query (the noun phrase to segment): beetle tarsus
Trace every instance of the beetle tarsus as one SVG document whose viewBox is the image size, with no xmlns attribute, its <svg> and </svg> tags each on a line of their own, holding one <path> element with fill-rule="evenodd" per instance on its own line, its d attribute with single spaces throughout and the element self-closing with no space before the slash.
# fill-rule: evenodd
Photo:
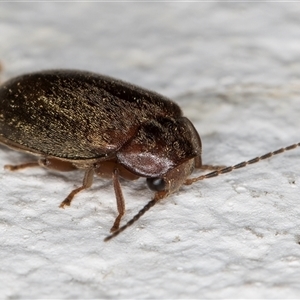
<svg viewBox="0 0 300 300">
<path fill-rule="evenodd" d="M 112 232 L 112 233 L 117 231 L 119 228 L 121 219 L 123 215 L 121 215 L 119 214 L 115 220 L 115 221 L 111 229 L 110 228 L 110 232 Z"/>
<path fill-rule="evenodd" d="M 106 242 L 110 240 L 118 235 L 134 223 L 152 207 L 157 203 L 159 199 L 154 198 L 154 199 L 148 202 L 133 218 L 124 225 L 117 230 L 112 233 L 112 234 L 108 236 L 103 240 Z"/>
<path fill-rule="evenodd" d="M 65 206 L 70 206 L 71 203 L 75 195 L 83 189 L 82 187 L 77 189 L 76 189 L 71 192 L 63 202 L 60 202 L 62 203 L 58 206 L 61 208 L 65 208 Z"/>
</svg>

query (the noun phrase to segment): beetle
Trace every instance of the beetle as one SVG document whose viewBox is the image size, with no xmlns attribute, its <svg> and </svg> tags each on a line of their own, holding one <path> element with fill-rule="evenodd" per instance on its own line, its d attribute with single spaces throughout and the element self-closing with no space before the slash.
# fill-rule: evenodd
<svg viewBox="0 0 300 300">
<path fill-rule="evenodd" d="M 5 168 L 12 171 L 38 166 L 58 171 L 70 171 L 78 169 L 85 172 L 82 185 L 71 191 L 60 205 L 61 208 L 69 206 L 76 194 L 92 185 L 94 175 L 112 179 L 117 204 L 118 214 L 111 229 L 112 234 L 105 239 L 106 241 L 117 235 L 133 223 L 160 200 L 177 191 L 182 185 L 217 176 L 259 161 L 291 149 L 298 147 L 300 143 L 289 146 L 231 167 L 203 165 L 201 159 L 201 138 L 190 120 L 184 117 L 180 107 L 169 99 L 152 91 L 109 77 L 85 71 L 71 70 L 48 70 L 22 75 L 12 79 L 0 86 L 0 143 L 13 149 L 37 156 L 37 160 L 19 165 L 6 165 Z M 155 192 L 153 199 L 128 223 L 120 228 L 120 223 L 125 211 L 125 203 L 119 179 L 135 180 L 140 177 L 145 177 L 149 188 Z M 213 172 L 189 179 L 195 168 L 200 169 L 213 170 Z"/>
</svg>

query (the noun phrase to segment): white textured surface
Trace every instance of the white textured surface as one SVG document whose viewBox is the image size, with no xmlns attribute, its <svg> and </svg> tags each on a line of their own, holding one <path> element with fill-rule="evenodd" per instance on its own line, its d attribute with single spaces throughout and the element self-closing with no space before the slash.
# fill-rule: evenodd
<svg viewBox="0 0 300 300">
<path fill-rule="evenodd" d="M 104 244 L 103 239 L 108 232 L 116 215 L 113 190 L 109 182 L 97 178 L 91 189 L 78 195 L 71 208 L 62 210 L 57 207 L 71 189 L 81 183 L 82 173 L 52 173 L 34 168 L 13 174 L 0 169 L 0 298 L 203 298 L 295 298 L 300 296 L 300 246 L 299 149 L 238 171 L 186 187 L 151 210 L 138 223 L 111 242 Z M 203 163 L 230 165 L 299 141 L 300 113 L 300 5 L 295 3 L 51 3 L 0 3 L 0 58 L 5 68 L 3 80 L 30 71 L 51 68 L 73 68 L 90 70 L 120 78 L 162 93 L 178 102 L 199 131 L 203 142 Z M 126 221 L 152 197 L 143 180 L 123 183 L 127 204 Z M 27 161 L 24 155 L 1 148 L 0 165 Z"/>
</svg>

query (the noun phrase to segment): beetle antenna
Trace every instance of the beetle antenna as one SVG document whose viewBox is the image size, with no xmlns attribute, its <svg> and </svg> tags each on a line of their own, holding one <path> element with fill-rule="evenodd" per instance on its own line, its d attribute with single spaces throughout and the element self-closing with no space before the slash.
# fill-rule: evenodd
<svg viewBox="0 0 300 300">
<path fill-rule="evenodd" d="M 185 183 L 185 185 L 190 185 L 195 182 L 206 179 L 218 176 L 222 174 L 230 172 L 236 169 L 242 168 L 247 166 L 251 164 L 253 164 L 271 157 L 282 153 L 286 151 L 292 150 L 298 147 L 300 147 L 300 142 L 289 146 L 281 148 L 277 150 L 258 157 L 256 157 L 250 160 L 239 163 L 233 166 L 222 168 L 224 169 L 217 170 L 195 178 L 187 179 Z"/>
<path fill-rule="evenodd" d="M 135 216 L 124 225 L 115 231 L 110 235 L 105 238 L 104 241 L 106 242 L 110 240 L 118 235 L 134 223 L 152 207 L 157 203 L 159 199 L 154 198 L 154 199 L 148 202 Z"/>
</svg>

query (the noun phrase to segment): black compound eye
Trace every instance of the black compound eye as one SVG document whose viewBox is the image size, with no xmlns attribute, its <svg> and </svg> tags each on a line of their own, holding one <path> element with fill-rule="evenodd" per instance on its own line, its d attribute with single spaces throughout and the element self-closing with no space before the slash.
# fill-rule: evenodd
<svg viewBox="0 0 300 300">
<path fill-rule="evenodd" d="M 155 191 L 161 191 L 165 190 L 166 185 L 165 181 L 161 178 L 147 178 L 147 184 L 150 190 Z"/>
</svg>

